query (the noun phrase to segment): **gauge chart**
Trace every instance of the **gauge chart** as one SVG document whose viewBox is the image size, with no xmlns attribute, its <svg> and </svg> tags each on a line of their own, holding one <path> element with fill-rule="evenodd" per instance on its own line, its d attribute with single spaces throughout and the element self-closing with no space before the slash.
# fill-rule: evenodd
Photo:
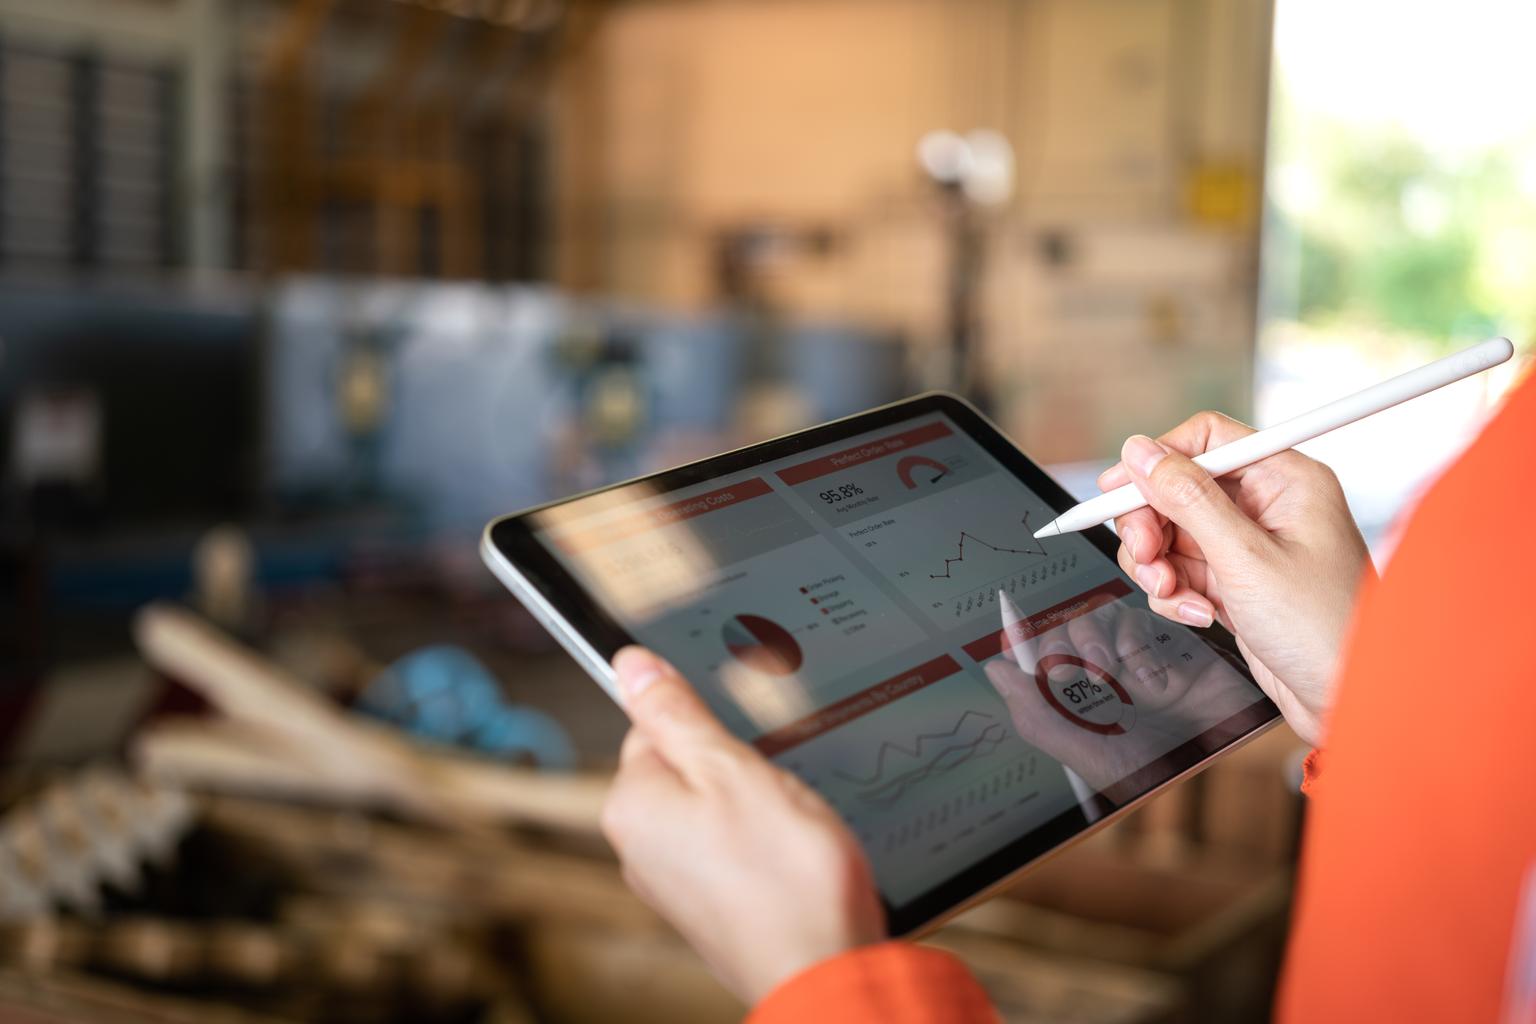
<svg viewBox="0 0 1536 1024">
<path fill-rule="evenodd" d="M 920 485 L 935 485 L 951 472 L 951 468 L 936 459 L 925 456 L 913 455 L 900 459 L 895 469 L 898 477 L 907 490 L 916 490 Z"/>
<path fill-rule="evenodd" d="M 727 650 L 733 658 L 754 671 L 773 676 L 788 676 L 798 671 L 804 662 L 803 652 L 794 637 L 788 630 L 769 619 L 757 615 L 739 614 L 728 619 L 721 628 L 721 636 Z"/>
</svg>

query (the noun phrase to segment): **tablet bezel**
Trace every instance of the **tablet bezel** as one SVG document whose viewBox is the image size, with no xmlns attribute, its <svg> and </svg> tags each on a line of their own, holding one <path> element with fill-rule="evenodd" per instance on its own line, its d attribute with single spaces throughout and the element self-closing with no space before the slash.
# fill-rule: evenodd
<svg viewBox="0 0 1536 1024">
<path fill-rule="evenodd" d="M 1077 504 L 1074 498 L 1014 445 L 976 409 L 955 394 L 932 392 L 662 472 L 628 480 L 501 517 L 487 525 L 483 545 L 487 559 L 499 556 L 515 573 L 515 580 L 498 573 L 521 596 L 533 597 L 544 606 L 533 611 L 553 630 L 545 612 L 554 616 L 603 663 L 635 639 L 577 582 L 538 539 L 531 518 L 546 509 L 645 483 L 647 498 L 704 483 L 924 415 L 942 413 L 1059 514 Z M 908 935 L 931 928 L 1002 887 L 1040 859 L 1088 835 L 1278 721 L 1282 715 L 1262 694 L 1256 703 L 1199 734 L 1117 784 L 1116 788 L 1134 788 L 1134 779 L 1149 779 L 1147 791 L 1118 805 L 1100 795 L 1096 818 L 1080 808 L 1068 811 L 978 861 L 907 903 L 893 905 L 881 894 L 892 935 Z M 1217 624 L 1194 633 L 1252 683 L 1252 679 L 1232 634 Z M 1127 580 L 1116 561 L 1117 538 L 1107 526 L 1098 526 L 1081 534 L 1107 559 L 1115 572 Z M 591 673 L 598 666 L 583 664 Z"/>
</svg>

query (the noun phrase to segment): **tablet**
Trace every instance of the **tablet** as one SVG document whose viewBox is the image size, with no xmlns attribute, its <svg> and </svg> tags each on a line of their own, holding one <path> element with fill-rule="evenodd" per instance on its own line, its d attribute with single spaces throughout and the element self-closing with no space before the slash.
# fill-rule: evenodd
<svg viewBox="0 0 1536 1024">
<path fill-rule="evenodd" d="M 624 644 L 642 643 L 673 662 L 731 731 L 820 792 L 845 819 L 869 857 L 894 935 L 918 932 L 983 897 L 1042 856 L 1085 834 L 1276 721 L 1280 714 L 1253 682 L 1230 634 L 1217 626 L 1198 631 L 1157 616 L 1115 562 L 1116 538 L 1107 527 L 1036 541 L 1034 530 L 1074 504 L 1070 496 L 963 399 L 940 393 L 921 396 L 723 455 L 495 520 L 486 528 L 481 553 L 494 572 L 610 694 L 617 692 L 609 660 Z"/>
</svg>

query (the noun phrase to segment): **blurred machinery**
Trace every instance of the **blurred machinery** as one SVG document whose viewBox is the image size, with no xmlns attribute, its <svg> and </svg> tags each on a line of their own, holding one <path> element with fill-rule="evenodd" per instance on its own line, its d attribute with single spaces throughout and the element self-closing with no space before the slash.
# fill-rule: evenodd
<svg viewBox="0 0 1536 1024">
<path fill-rule="evenodd" d="M 236 293 L 195 293 L 185 290 L 0 286 L 0 451 L 5 457 L 4 519 L 12 523 L 24 519 L 54 529 L 120 529 L 153 521 L 164 524 L 233 515 L 249 506 L 253 493 L 247 443 L 257 425 L 253 385 L 257 362 L 253 303 Z"/>
<path fill-rule="evenodd" d="M 0 113 L 9 143 L 0 157 L 0 263 L 11 274 L 101 273 L 145 277 L 170 268 L 318 271 L 527 279 L 541 276 L 547 199 L 541 102 L 558 57 L 584 33 L 592 5 L 552 0 L 458 3 L 357 0 L 61 0 L 47 5 L 0 2 Z"/>
<path fill-rule="evenodd" d="M 902 350 L 894 342 L 851 326 L 776 324 L 773 365 L 752 364 L 765 325 L 752 315 L 679 316 L 612 304 L 584 302 L 544 289 L 415 283 L 353 283 L 302 278 L 276 290 L 266 362 L 266 477 L 285 505 L 335 506 L 372 498 L 414 510 L 425 528 L 472 532 L 497 514 L 727 447 L 894 399 L 907 390 Z M 751 418 L 755 391 L 764 387 L 799 396 L 794 411 L 767 426 Z"/>
</svg>

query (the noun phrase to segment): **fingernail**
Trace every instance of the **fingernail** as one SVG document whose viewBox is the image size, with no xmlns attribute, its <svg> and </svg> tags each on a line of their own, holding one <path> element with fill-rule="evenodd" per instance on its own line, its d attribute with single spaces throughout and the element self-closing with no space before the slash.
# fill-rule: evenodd
<svg viewBox="0 0 1536 1024">
<path fill-rule="evenodd" d="M 664 673 L 664 666 L 656 656 L 647 651 L 637 650 L 626 654 L 622 660 L 623 664 L 618 676 L 621 689 L 626 700 L 635 698 L 653 685 Z"/>
<path fill-rule="evenodd" d="M 1210 626 L 1213 620 L 1212 612 L 1207 607 L 1195 602 L 1185 602 L 1178 605 L 1177 612 L 1179 618 L 1190 625 L 1202 628 Z"/>
<path fill-rule="evenodd" d="M 1084 652 L 1092 663 L 1098 667 L 1107 670 L 1114 667 L 1115 662 L 1106 648 L 1098 644 L 1089 644 Z"/>
<path fill-rule="evenodd" d="M 1159 588 L 1161 575 L 1159 570 L 1149 565 L 1138 565 L 1135 571 L 1135 577 L 1145 591 L 1151 594 L 1155 594 Z"/>
<path fill-rule="evenodd" d="M 1121 531 L 1121 540 L 1133 560 L 1137 559 L 1137 544 L 1138 538 L 1137 531 L 1130 528 L 1126 528 Z"/>
<path fill-rule="evenodd" d="M 1149 475 L 1155 466 L 1167 455 L 1167 451 L 1160 445 L 1145 435 L 1133 435 L 1125 442 L 1122 452 L 1123 460 L 1144 477 Z"/>
</svg>

